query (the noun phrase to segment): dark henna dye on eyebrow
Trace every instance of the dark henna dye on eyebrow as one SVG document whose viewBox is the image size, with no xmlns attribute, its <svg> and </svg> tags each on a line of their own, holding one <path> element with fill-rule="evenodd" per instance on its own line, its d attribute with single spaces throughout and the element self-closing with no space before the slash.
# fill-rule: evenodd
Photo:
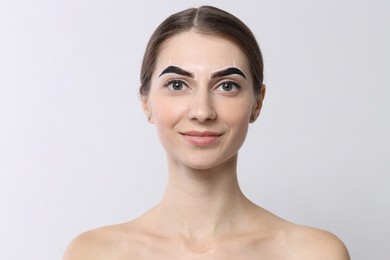
<svg viewBox="0 0 390 260">
<path fill-rule="evenodd" d="M 174 66 L 169 66 L 163 70 L 159 76 L 160 77 L 164 74 L 173 73 L 178 74 L 180 75 L 189 77 L 194 78 L 194 75 L 192 73 L 182 69 L 180 67 Z"/>
<path fill-rule="evenodd" d="M 211 78 L 216 78 L 231 75 L 233 74 L 237 74 L 245 78 L 246 80 L 246 77 L 244 73 L 239 69 L 235 67 L 229 67 L 229 68 L 218 71 L 212 74 Z"/>
</svg>

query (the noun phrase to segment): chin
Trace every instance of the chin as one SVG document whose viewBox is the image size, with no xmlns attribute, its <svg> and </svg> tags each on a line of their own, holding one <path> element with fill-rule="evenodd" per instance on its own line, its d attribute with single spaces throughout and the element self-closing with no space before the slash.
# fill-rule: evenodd
<svg viewBox="0 0 390 260">
<path fill-rule="evenodd" d="M 216 158 L 214 159 L 209 157 L 207 158 L 204 157 L 200 158 L 196 158 L 196 160 L 190 160 L 178 162 L 178 163 L 183 165 L 184 167 L 195 170 L 204 171 L 211 170 L 223 167 L 229 166 L 236 163 L 237 156 L 235 153 L 235 155 L 228 157 L 224 159 L 220 158 Z"/>
</svg>

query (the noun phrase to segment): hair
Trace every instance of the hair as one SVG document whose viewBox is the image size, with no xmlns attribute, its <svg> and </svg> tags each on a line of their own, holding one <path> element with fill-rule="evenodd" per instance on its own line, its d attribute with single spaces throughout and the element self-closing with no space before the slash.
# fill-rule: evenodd
<svg viewBox="0 0 390 260">
<path fill-rule="evenodd" d="M 230 40 L 237 44 L 247 57 L 249 61 L 250 69 L 253 78 L 255 94 L 259 94 L 263 81 L 263 58 L 258 44 L 251 30 L 239 19 L 233 15 L 223 10 L 210 6 L 202 6 L 198 8 L 190 8 L 174 14 L 165 19 L 156 29 L 149 40 L 143 59 L 140 76 L 141 83 L 140 92 L 141 97 L 148 96 L 150 88 L 152 74 L 153 74 L 160 48 L 164 41 L 182 32 L 193 30 L 197 33 L 225 38 Z"/>
</svg>

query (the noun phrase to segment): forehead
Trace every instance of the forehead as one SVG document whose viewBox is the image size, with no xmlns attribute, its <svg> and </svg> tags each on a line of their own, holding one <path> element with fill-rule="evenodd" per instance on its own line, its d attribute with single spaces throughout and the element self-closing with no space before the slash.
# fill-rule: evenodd
<svg viewBox="0 0 390 260">
<path fill-rule="evenodd" d="M 192 31 L 187 31 L 178 34 L 168 39 L 162 44 L 157 57 L 156 69 L 169 65 L 177 65 L 184 66 L 189 69 L 196 69 L 202 67 L 203 69 L 214 70 L 229 66 L 236 66 L 246 70 L 249 68 L 248 59 L 237 44 L 228 39 L 216 36 L 202 34 Z"/>
</svg>

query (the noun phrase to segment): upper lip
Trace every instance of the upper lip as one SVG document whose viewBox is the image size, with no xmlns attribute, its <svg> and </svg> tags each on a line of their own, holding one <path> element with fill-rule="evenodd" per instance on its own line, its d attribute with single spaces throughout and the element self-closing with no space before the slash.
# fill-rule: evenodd
<svg viewBox="0 0 390 260">
<path fill-rule="evenodd" d="M 200 137 L 209 136 L 218 136 L 222 135 L 222 134 L 218 132 L 208 131 L 200 131 L 193 130 L 189 131 L 181 132 L 181 134 L 191 136 L 196 136 Z"/>
</svg>

